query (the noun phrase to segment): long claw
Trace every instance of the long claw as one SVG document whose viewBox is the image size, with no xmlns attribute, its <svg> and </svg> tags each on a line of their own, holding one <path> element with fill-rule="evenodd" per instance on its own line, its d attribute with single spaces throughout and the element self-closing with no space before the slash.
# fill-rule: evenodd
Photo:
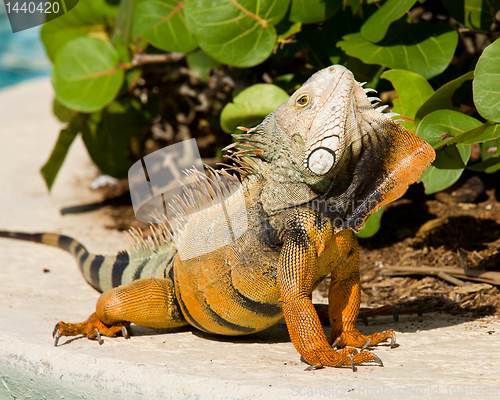
<svg viewBox="0 0 500 400">
<path fill-rule="evenodd" d="M 55 334 L 54 339 L 55 339 L 54 342 L 54 346 L 56 347 L 58 346 L 58 342 L 61 336 L 60 332 L 59 331 Z"/>
<path fill-rule="evenodd" d="M 365 349 L 371 344 L 372 340 L 370 338 L 369 340 L 365 342 L 365 343 L 360 349 L 360 351 L 366 350 Z"/>
<path fill-rule="evenodd" d="M 59 332 L 60 325 L 61 324 L 57 323 L 54 328 L 52 335 L 53 338 L 55 338 L 57 333 Z"/>
<path fill-rule="evenodd" d="M 381 360 L 376 354 L 372 353 L 371 354 L 374 359 L 374 360 L 379 366 L 384 367 L 382 360 Z"/>
<path fill-rule="evenodd" d="M 317 364 L 313 365 L 311 365 L 304 370 L 306 371 L 310 371 L 319 369 L 324 368 L 321 365 Z"/>
<path fill-rule="evenodd" d="M 396 342 L 396 337 L 395 332 L 391 337 L 391 339 L 390 348 L 394 348 L 397 347 Z"/>
<path fill-rule="evenodd" d="M 350 362 L 353 372 L 356 372 L 357 371 L 357 367 L 355 366 L 353 358 L 351 354 L 349 354 L 349 358 Z"/>
<path fill-rule="evenodd" d="M 331 346 L 332 348 L 336 348 L 338 344 L 340 341 L 340 337 L 338 337 Z"/>
<path fill-rule="evenodd" d="M 101 345 L 105 342 L 104 341 L 101 336 L 98 329 L 96 328 L 95 330 L 96 334 L 96 338 L 99 344 Z"/>
<path fill-rule="evenodd" d="M 123 324 L 121 328 L 122 336 L 126 339 L 130 339 L 130 335 L 129 334 L 126 326 L 124 325 Z"/>
</svg>

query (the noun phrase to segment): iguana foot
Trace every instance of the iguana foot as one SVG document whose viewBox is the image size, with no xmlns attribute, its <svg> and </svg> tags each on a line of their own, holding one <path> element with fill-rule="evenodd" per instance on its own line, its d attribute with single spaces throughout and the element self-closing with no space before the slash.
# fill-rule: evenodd
<svg viewBox="0 0 500 400">
<path fill-rule="evenodd" d="M 303 356 L 300 360 L 311 365 L 305 369 L 307 371 L 319 369 L 327 366 L 332 367 L 350 366 L 354 372 L 357 370 L 356 365 L 360 365 L 369 362 L 374 362 L 381 366 L 383 366 L 381 359 L 375 354 L 365 350 L 358 352 L 355 348 L 347 347 L 340 350 L 334 350 L 326 352 L 322 352 L 318 355 L 311 357 L 312 362 L 308 362 Z"/>
<path fill-rule="evenodd" d="M 53 332 L 54 344 L 56 347 L 61 336 L 67 336 L 85 335 L 88 339 L 97 340 L 99 344 L 103 344 L 102 336 L 115 337 L 120 331 L 127 340 L 130 337 L 128 331 L 130 323 L 126 322 L 122 322 L 109 326 L 105 324 L 97 317 L 96 313 L 93 313 L 85 322 L 74 324 L 60 321 L 55 327 Z"/>
<path fill-rule="evenodd" d="M 357 329 L 349 332 L 344 332 L 332 342 L 332 347 L 337 348 L 342 348 L 346 346 L 350 346 L 360 348 L 363 350 L 369 346 L 374 346 L 389 339 L 391 340 L 390 347 L 392 348 L 396 347 L 395 339 L 396 339 L 394 330 L 391 329 L 383 332 L 378 332 L 371 335 L 366 336 L 361 334 Z"/>
</svg>

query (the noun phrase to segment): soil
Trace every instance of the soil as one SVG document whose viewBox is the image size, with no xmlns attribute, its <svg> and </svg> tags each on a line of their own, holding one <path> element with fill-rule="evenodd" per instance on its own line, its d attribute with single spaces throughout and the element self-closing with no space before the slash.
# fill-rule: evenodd
<svg viewBox="0 0 500 400">
<path fill-rule="evenodd" d="M 500 192 L 500 173 L 484 174 L 465 171 L 460 180 L 448 190 L 432 195 L 426 195 L 422 184 L 412 185 L 404 196 L 386 207 L 382 220 L 382 227 L 376 235 L 367 239 L 360 239 L 361 287 L 361 305 L 367 315 L 405 313 L 443 312 L 449 314 L 467 314 L 473 317 L 500 314 L 500 286 L 461 279 L 455 280 L 446 274 L 442 277 L 428 275 L 428 269 L 444 268 L 495 271 L 500 273 L 500 203 L 496 195 Z M 111 229 L 128 230 L 131 226 L 140 228 L 148 235 L 148 225 L 140 222 L 134 217 L 126 182 L 121 182 L 117 187 L 103 189 L 107 200 L 101 203 L 87 206 L 88 209 L 105 207 L 116 223 Z M 389 267 L 419 267 L 423 273 L 410 272 L 399 276 L 390 274 Z M 319 294 L 328 297 L 329 278 L 318 286 Z"/>
</svg>

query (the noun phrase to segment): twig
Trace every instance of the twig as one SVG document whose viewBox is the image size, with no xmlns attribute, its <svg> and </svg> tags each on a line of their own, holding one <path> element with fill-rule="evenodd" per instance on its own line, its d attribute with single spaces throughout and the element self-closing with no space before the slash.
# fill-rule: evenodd
<svg viewBox="0 0 500 400">
<path fill-rule="evenodd" d="M 465 282 L 459 279 L 455 278 L 447 273 L 442 271 L 441 271 L 439 272 L 438 272 L 437 276 L 443 280 L 444 280 L 456 286 L 465 286 L 466 284 Z"/>
<path fill-rule="evenodd" d="M 121 68 L 126 69 L 134 67 L 141 65 L 157 63 L 174 63 L 179 61 L 185 58 L 185 54 L 181 53 L 171 52 L 173 53 L 159 54 L 148 54 L 144 53 L 140 54 L 136 54 L 130 63 L 122 63 L 118 65 Z"/>
<path fill-rule="evenodd" d="M 170 63 L 177 62 L 185 58 L 185 54 L 181 53 L 171 52 L 173 53 L 159 54 L 148 54 L 144 53 L 135 55 L 132 61 L 132 65 L 135 66 L 154 63 Z"/>
<path fill-rule="evenodd" d="M 500 285 L 500 272 L 480 270 L 469 270 L 458 268 L 442 268 L 426 266 L 417 267 L 403 266 L 385 266 L 382 270 L 382 274 L 391 276 L 398 275 L 433 275 L 438 276 L 440 272 L 443 272 L 449 276 L 469 280 L 483 282 L 495 285 Z"/>
</svg>

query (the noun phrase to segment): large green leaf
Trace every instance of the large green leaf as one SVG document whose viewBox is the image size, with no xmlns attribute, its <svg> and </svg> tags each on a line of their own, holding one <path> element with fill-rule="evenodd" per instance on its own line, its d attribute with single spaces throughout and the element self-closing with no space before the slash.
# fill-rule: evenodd
<svg viewBox="0 0 500 400">
<path fill-rule="evenodd" d="M 342 0 L 291 0 L 289 19 L 293 22 L 301 22 L 304 24 L 320 23 L 326 21 L 338 12 L 342 6 Z"/>
<path fill-rule="evenodd" d="M 452 110 L 438 110 L 426 116 L 420 124 L 417 130 L 417 134 L 424 139 L 436 149 L 436 159 L 432 165 L 423 173 L 420 179 L 424 184 L 426 193 L 428 194 L 443 190 L 455 183 L 460 177 L 470 157 L 470 145 L 465 145 L 461 144 L 448 146 L 441 148 L 442 141 L 450 137 L 454 137 L 482 125 L 481 122 L 474 118 Z"/>
<path fill-rule="evenodd" d="M 394 70 L 385 71 L 381 76 L 381 78 L 389 80 L 397 92 L 399 97 L 398 101 L 394 101 L 393 111 L 408 119 L 414 120 L 417 111 L 434 92 L 430 84 L 420 75 L 411 71 L 394 69 Z M 409 129 L 415 125 L 412 121 L 408 121 L 402 124 Z"/>
<path fill-rule="evenodd" d="M 447 139 L 449 137 L 454 137 L 462 133 L 475 128 L 481 125 L 481 122 L 472 117 L 453 110 L 438 110 L 426 116 L 419 125 L 417 131 L 417 135 L 426 140 L 429 144 L 435 148 L 439 148 L 443 140 Z"/>
<path fill-rule="evenodd" d="M 235 97 L 232 103 L 228 103 L 222 111 L 220 119 L 221 127 L 225 132 L 231 133 L 235 131 L 238 126 L 252 127 L 262 121 L 264 117 L 274 110 L 283 103 L 288 100 L 289 96 L 284 90 L 277 86 L 270 84 L 256 84 L 244 90 Z"/>
<path fill-rule="evenodd" d="M 384 210 L 384 206 L 382 208 L 375 212 L 370 215 L 366 221 L 362 229 L 359 233 L 356 233 L 356 237 L 365 238 L 371 237 L 377 233 L 380 228 L 382 215 Z"/>
<path fill-rule="evenodd" d="M 459 179 L 462 174 L 464 169 L 439 169 L 432 165 L 431 164 L 421 176 L 419 181 L 424 183 L 425 188 L 425 194 L 431 194 L 443 190 L 451 186 Z M 461 162 L 466 165 L 470 157 L 471 150 L 469 145 L 458 145 L 456 147 L 461 158 Z M 438 150 L 439 153 L 444 150 Z"/>
<path fill-rule="evenodd" d="M 484 118 L 491 121 L 500 122 L 500 70 L 499 66 L 500 54 L 500 40 L 497 39 L 484 50 L 478 61 L 474 72 L 473 91 L 474 102 L 479 113 Z"/>
<path fill-rule="evenodd" d="M 417 73 L 428 79 L 444 71 L 450 63 L 455 51 L 458 41 L 458 33 L 448 25 L 442 25 L 427 23 L 421 23 L 413 25 L 402 24 L 398 22 L 391 26 L 384 40 L 376 44 L 364 39 L 361 33 L 347 34 L 337 45 L 348 55 L 359 58 L 364 62 L 370 64 L 377 64 L 396 69 L 406 69 Z"/>
<path fill-rule="evenodd" d="M 418 0 L 387 0 L 377 11 L 368 18 L 361 28 L 361 33 L 366 40 L 376 43 L 383 39 L 391 23 L 402 17 Z"/>
<path fill-rule="evenodd" d="M 453 109 L 452 97 L 456 90 L 465 82 L 473 79 L 473 72 L 471 71 L 447 83 L 442 86 L 420 106 L 415 116 L 415 124 L 418 125 L 423 117 L 434 111 L 441 109 Z"/>
<path fill-rule="evenodd" d="M 69 149 L 77 134 L 82 128 L 83 120 L 83 116 L 77 113 L 71 120 L 66 128 L 61 130 L 55 145 L 49 158 L 41 169 L 41 173 L 49 190 L 50 190 L 63 163 Z"/>
<path fill-rule="evenodd" d="M 184 2 L 180 0 L 140 0 L 136 2 L 134 15 L 133 30 L 134 34 L 140 35 L 151 44 L 156 47 L 165 51 L 181 52 L 187 53 L 193 50 L 197 47 L 197 42 L 190 30 L 187 28 L 184 16 Z"/>
<path fill-rule="evenodd" d="M 68 43 L 60 50 L 52 72 L 52 82 L 58 101 L 69 108 L 83 112 L 94 112 L 108 104 L 116 97 L 124 79 L 124 71 L 118 67 L 119 56 L 115 49 L 109 43 L 95 38 L 81 37 Z"/>
<path fill-rule="evenodd" d="M 82 138 L 92 159 L 103 173 L 119 178 L 128 177 L 128 170 L 136 159 L 132 154 L 132 146 L 137 144 L 133 142 L 143 142 L 150 128 L 153 115 L 147 107 L 142 106 L 138 100 L 134 99 L 116 100 L 102 111 L 90 115 L 83 127 Z"/>
<path fill-rule="evenodd" d="M 283 19 L 288 9 L 290 0 L 277 1 L 273 0 L 186 0 L 184 10 L 188 27 L 195 35 L 202 49 L 215 59 L 223 63 L 239 67 L 248 67 L 256 65 L 267 59 L 271 54 L 276 43 L 277 35 L 274 26 Z"/>
<path fill-rule="evenodd" d="M 68 42 L 79 37 L 86 36 L 92 36 L 106 38 L 107 36 L 106 30 L 108 26 L 108 19 L 116 16 L 118 12 L 118 3 L 111 4 L 104 0 L 80 0 L 77 5 L 73 9 L 62 16 L 44 24 L 41 29 L 41 36 L 48 55 L 51 61 L 54 62 L 58 51 Z"/>
</svg>

